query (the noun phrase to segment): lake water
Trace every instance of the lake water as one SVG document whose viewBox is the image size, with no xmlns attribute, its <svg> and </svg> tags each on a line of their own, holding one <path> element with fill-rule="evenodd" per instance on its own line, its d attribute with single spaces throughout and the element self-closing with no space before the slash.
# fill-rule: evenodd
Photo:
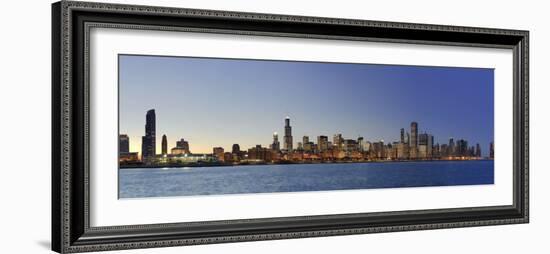
<svg viewBox="0 0 550 254">
<path fill-rule="evenodd" d="M 196 195 L 210 195 L 248 193 L 259 193 L 316 191 L 385 188 L 465 185 L 494 184 L 494 164 L 492 160 L 480 160 L 478 161 L 442 161 L 408 162 L 354 163 L 332 164 L 301 164 L 279 165 L 259 165 L 211 167 L 171 168 L 166 169 L 156 168 L 119 169 L 119 198 L 161 197 Z"/>
</svg>

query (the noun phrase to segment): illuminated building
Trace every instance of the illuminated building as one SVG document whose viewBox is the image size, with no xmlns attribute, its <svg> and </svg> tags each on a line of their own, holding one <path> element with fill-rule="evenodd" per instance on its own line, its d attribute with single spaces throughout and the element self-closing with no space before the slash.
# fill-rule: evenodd
<svg viewBox="0 0 550 254">
<path fill-rule="evenodd" d="M 397 159 L 402 160 L 408 159 L 409 155 L 409 147 L 407 143 L 401 142 L 396 145 L 397 153 L 396 155 Z"/>
<path fill-rule="evenodd" d="M 138 153 L 136 152 L 125 152 L 119 154 L 119 163 L 130 164 L 139 162 Z"/>
<path fill-rule="evenodd" d="M 328 137 L 322 135 L 317 137 L 317 143 L 319 151 L 322 152 L 328 150 L 330 146 L 329 145 Z"/>
<path fill-rule="evenodd" d="M 180 140 L 176 142 L 176 147 L 172 149 L 173 152 L 175 148 L 178 148 L 177 151 L 182 151 L 182 153 L 187 154 L 191 154 L 188 141 L 185 141 L 184 138 L 181 138 Z"/>
<path fill-rule="evenodd" d="M 146 117 L 145 132 L 145 136 L 142 136 L 142 161 L 147 164 L 152 163 L 156 155 L 156 120 L 155 111 L 156 110 L 152 109 L 146 112 Z"/>
<path fill-rule="evenodd" d="M 343 139 L 342 134 L 335 134 L 333 137 L 333 144 L 336 148 L 341 149 L 343 144 Z"/>
<path fill-rule="evenodd" d="M 184 164 L 205 163 L 214 163 L 218 162 L 217 157 L 214 156 L 209 154 L 173 154 L 168 156 L 168 159 L 167 157 L 169 163 Z"/>
<path fill-rule="evenodd" d="M 180 147 L 175 147 L 171 149 L 171 153 L 169 154 L 175 155 L 190 154 L 187 152 L 189 151 L 185 149 Z"/>
<path fill-rule="evenodd" d="M 268 162 L 272 160 L 272 151 L 269 149 L 261 147 L 261 145 L 256 145 L 255 147 L 248 149 L 248 160 L 255 161 L 261 161 Z"/>
<path fill-rule="evenodd" d="M 232 147 L 232 152 L 231 152 L 233 157 L 232 160 L 233 161 L 237 162 L 241 160 L 242 154 L 239 144 L 233 144 Z"/>
<path fill-rule="evenodd" d="M 225 161 L 224 150 L 222 147 L 214 147 L 213 150 L 213 156 L 214 156 L 220 161 Z"/>
<path fill-rule="evenodd" d="M 362 137 L 358 137 L 357 141 L 358 149 L 358 150 L 362 152 L 363 150 L 364 152 L 364 147 L 365 143 L 364 142 L 364 138 Z"/>
<path fill-rule="evenodd" d="M 285 133 L 284 140 L 284 149 L 289 152 L 291 152 L 293 149 L 293 144 L 292 129 L 290 125 L 290 118 L 287 116 L 285 119 L 285 125 L 284 129 Z"/>
<path fill-rule="evenodd" d="M 480 158 L 481 158 L 481 147 L 479 143 L 477 143 L 476 146 L 475 157 Z"/>
<path fill-rule="evenodd" d="M 280 142 L 278 140 L 278 136 L 277 132 L 274 132 L 273 137 L 273 141 L 271 145 L 271 149 L 275 151 L 280 151 Z"/>
<path fill-rule="evenodd" d="M 297 145 L 297 150 L 301 151 L 305 150 L 304 149 L 302 142 L 298 142 Z"/>
<path fill-rule="evenodd" d="M 347 152 L 349 156 L 350 151 L 351 152 L 358 151 L 358 144 L 356 140 L 350 139 L 344 139 L 343 146 L 343 151 Z"/>
</svg>

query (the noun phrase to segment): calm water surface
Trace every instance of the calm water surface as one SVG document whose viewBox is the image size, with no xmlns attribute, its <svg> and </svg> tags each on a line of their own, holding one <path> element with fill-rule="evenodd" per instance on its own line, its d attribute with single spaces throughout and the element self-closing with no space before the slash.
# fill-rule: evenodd
<svg viewBox="0 0 550 254">
<path fill-rule="evenodd" d="M 334 164 L 251 165 L 243 166 L 177 168 L 162 169 L 158 168 L 119 169 L 119 198 L 157 197 L 223 194 L 284 192 L 384 188 L 466 185 L 494 184 L 494 165 L 492 160 L 482 160 L 480 161 L 450 161 L 404 162 L 360 163 Z"/>
</svg>

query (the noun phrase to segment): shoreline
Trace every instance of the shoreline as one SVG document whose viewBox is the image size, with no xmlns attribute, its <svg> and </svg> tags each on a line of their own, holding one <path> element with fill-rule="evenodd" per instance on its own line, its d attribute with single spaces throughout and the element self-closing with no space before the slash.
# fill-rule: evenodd
<svg viewBox="0 0 550 254">
<path fill-rule="evenodd" d="M 153 168 L 181 168 L 185 167 L 194 168 L 221 167 L 248 166 L 289 165 L 299 165 L 322 164 L 347 164 L 370 163 L 394 163 L 417 162 L 443 162 L 466 161 L 494 161 L 494 159 L 486 158 L 481 158 L 479 159 L 466 159 L 464 160 L 446 159 L 414 160 L 391 160 L 369 161 L 332 161 L 326 162 L 322 161 L 314 162 L 290 162 L 292 161 L 281 163 L 240 163 L 236 164 L 230 163 L 201 163 L 179 164 L 157 165 L 127 165 L 121 166 L 120 163 L 118 169 L 130 169 Z"/>
</svg>

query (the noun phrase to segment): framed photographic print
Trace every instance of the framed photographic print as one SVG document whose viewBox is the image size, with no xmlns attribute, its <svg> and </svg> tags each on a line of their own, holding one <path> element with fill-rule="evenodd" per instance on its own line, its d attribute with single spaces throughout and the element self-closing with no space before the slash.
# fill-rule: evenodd
<svg viewBox="0 0 550 254">
<path fill-rule="evenodd" d="M 52 5 L 52 95 L 52 250 L 63 253 L 354 234 L 522 223 L 528 223 L 528 31 L 311 17 L 64 1 Z"/>
</svg>

